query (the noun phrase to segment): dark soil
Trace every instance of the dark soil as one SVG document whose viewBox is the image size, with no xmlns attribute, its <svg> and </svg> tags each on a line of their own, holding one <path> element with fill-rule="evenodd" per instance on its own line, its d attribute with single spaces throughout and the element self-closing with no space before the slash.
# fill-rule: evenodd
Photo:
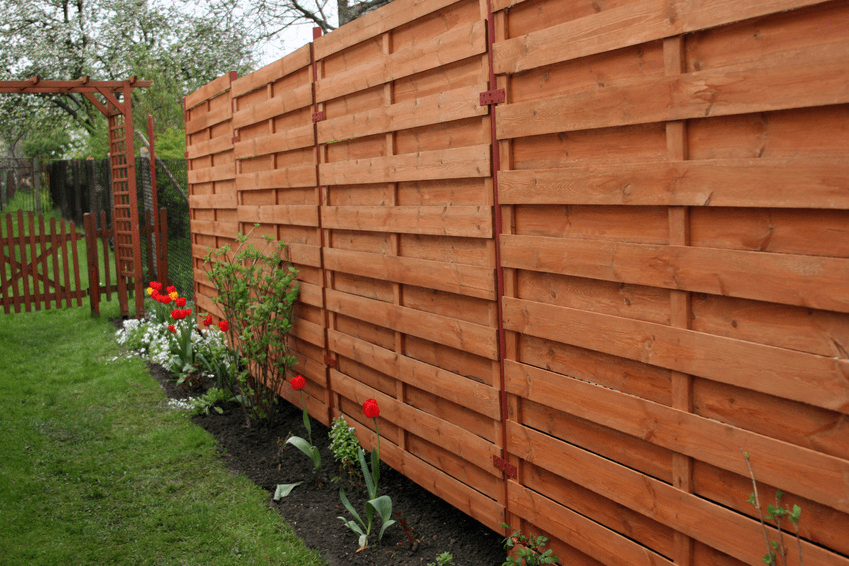
<svg viewBox="0 0 849 566">
<path fill-rule="evenodd" d="M 378 544 L 374 534 L 369 538 L 370 547 L 358 553 L 358 537 L 344 526 L 339 516 L 349 517 L 339 498 L 339 487 L 343 485 L 354 508 L 362 515 L 367 495 L 364 488 L 352 488 L 346 480 L 342 483 L 332 481 L 334 477 L 342 476 L 329 448 L 328 428 L 312 419 L 312 437 L 322 454 L 322 468 L 318 481 L 313 474 L 311 460 L 284 440 L 291 434 L 306 437 L 300 409 L 282 400 L 274 427 L 246 427 L 242 408 L 234 402 L 222 407 L 225 413 L 194 417 L 194 421 L 216 437 L 223 460 L 232 473 L 244 475 L 269 493 L 269 504 L 276 508 L 308 546 L 317 549 L 329 566 L 367 565 L 372 566 L 424 566 L 430 562 L 435 563 L 437 554 L 451 552 L 457 566 L 500 566 L 505 559 L 500 535 L 441 500 L 386 465 L 382 464 L 379 494 L 391 496 L 394 511 L 399 512 L 405 528 L 397 524 L 387 529 L 382 541 Z M 185 399 L 191 396 L 175 384 L 172 375 L 160 366 L 151 365 L 151 373 L 165 389 L 170 398 Z M 273 497 L 277 484 L 303 481 L 290 495 L 275 503 Z"/>
</svg>

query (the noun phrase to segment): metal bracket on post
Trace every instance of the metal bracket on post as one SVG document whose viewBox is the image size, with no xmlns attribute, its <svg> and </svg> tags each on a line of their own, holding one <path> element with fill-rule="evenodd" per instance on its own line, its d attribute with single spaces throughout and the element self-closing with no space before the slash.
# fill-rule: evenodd
<svg viewBox="0 0 849 566">
<path fill-rule="evenodd" d="M 480 105 L 485 106 L 493 104 L 504 103 L 506 100 L 506 94 L 505 89 L 497 89 L 480 93 Z"/>
<path fill-rule="evenodd" d="M 493 465 L 498 469 L 505 473 L 508 477 L 515 478 L 517 477 L 517 467 L 506 460 L 495 455 L 493 455 Z"/>
</svg>

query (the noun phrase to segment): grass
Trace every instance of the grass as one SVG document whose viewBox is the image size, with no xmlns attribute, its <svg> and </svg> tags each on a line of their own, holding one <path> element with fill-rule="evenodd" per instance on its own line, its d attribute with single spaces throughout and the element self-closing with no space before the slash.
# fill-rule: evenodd
<svg viewBox="0 0 849 566">
<path fill-rule="evenodd" d="M 114 330 L 108 318 L 118 314 L 117 300 L 105 304 L 102 318 L 91 318 L 87 307 L 4 315 L 0 315 L 0 474 L 0 545 L 3 565 L 174 565 L 261 564 L 294 566 L 323 564 L 316 552 L 309 550 L 268 503 L 268 494 L 243 477 L 230 474 L 216 455 L 214 438 L 187 418 L 186 412 L 169 407 L 164 392 L 150 376 L 142 360 L 122 354 L 114 339 Z"/>
</svg>

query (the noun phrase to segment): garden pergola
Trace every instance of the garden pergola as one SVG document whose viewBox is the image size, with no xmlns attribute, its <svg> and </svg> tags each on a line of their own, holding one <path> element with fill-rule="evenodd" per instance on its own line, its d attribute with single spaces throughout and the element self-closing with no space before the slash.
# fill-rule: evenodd
<svg viewBox="0 0 849 566">
<path fill-rule="evenodd" d="M 115 250 L 120 308 L 123 316 L 129 316 L 128 289 L 131 280 L 134 288 L 136 316 L 141 318 L 144 308 L 140 227 L 138 214 L 133 136 L 133 124 L 131 94 L 133 88 L 151 87 L 152 81 L 140 81 L 134 77 L 121 81 L 95 81 L 85 77 L 69 81 L 56 81 L 42 80 L 37 76 L 25 81 L 0 81 L 0 93 L 35 94 L 81 94 L 93 104 L 108 120 L 109 148 L 113 202 L 113 224 L 115 231 Z"/>
</svg>

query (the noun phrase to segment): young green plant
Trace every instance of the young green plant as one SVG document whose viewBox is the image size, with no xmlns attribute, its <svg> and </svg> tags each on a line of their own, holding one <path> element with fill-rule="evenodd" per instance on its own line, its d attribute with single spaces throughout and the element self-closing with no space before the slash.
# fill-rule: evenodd
<svg viewBox="0 0 849 566">
<path fill-rule="evenodd" d="M 385 529 L 397 522 L 391 518 L 392 512 L 392 503 L 390 497 L 386 495 L 378 497 L 377 493 L 380 474 L 380 437 L 377 420 L 380 412 L 376 399 L 367 399 L 363 405 L 363 411 L 366 417 L 373 419 L 377 438 L 377 446 L 371 450 L 371 470 L 367 464 L 365 458 L 365 451 L 360 447 L 357 455 L 366 485 L 369 498 L 365 506 L 366 517 L 365 522 L 352 506 L 345 493 L 344 488 L 340 488 L 340 497 L 344 506 L 356 520 L 349 520 L 344 517 L 337 517 L 350 529 L 358 535 L 359 551 L 368 547 L 368 538 L 371 534 L 375 511 L 381 517 L 381 528 L 378 534 L 378 540 L 382 539 Z"/>
<path fill-rule="evenodd" d="M 339 463 L 340 473 L 343 468 L 351 481 L 358 480 L 362 477 L 358 464 L 358 459 L 359 441 L 354 428 L 349 426 L 343 416 L 338 416 L 333 422 L 329 435 L 331 441 L 330 448 L 334 455 L 334 459 Z"/>
<path fill-rule="evenodd" d="M 290 383 L 293 390 L 298 391 L 301 397 L 302 405 L 303 422 L 308 434 L 309 441 L 297 436 L 290 436 L 286 441 L 287 444 L 291 444 L 300 450 L 312 460 L 314 466 L 313 471 L 315 475 L 319 474 L 321 466 L 321 457 L 318 448 L 313 444 L 311 436 L 311 428 L 310 419 L 307 410 L 303 389 L 305 385 L 305 380 L 300 374 L 291 379 Z"/>
<path fill-rule="evenodd" d="M 239 398 L 245 413 L 247 424 L 263 422 L 273 423 L 276 414 L 277 391 L 284 380 L 287 370 L 296 364 L 296 359 L 289 351 L 288 335 L 294 324 L 293 311 L 300 289 L 295 279 L 298 272 L 289 262 L 284 260 L 286 244 L 264 235 L 265 246 L 259 250 L 249 242 L 250 234 L 236 236 L 237 247 L 233 249 L 228 245 L 206 254 L 204 266 L 208 277 L 219 293 L 212 300 L 219 305 L 233 329 L 231 344 L 238 349 L 237 357 L 249 371 L 238 373 Z"/>
<path fill-rule="evenodd" d="M 512 530 L 512 533 L 507 536 L 503 542 L 505 549 L 514 551 L 501 566 L 535 566 L 547 564 L 556 564 L 558 561 L 558 557 L 552 553 L 551 549 L 543 550 L 548 540 L 546 536 L 527 537 L 521 531 L 515 530 L 511 526 L 506 523 L 501 523 L 503 528 Z"/>
<path fill-rule="evenodd" d="M 762 559 L 763 563 L 769 566 L 787 565 L 787 549 L 784 545 L 782 531 L 782 522 L 785 517 L 790 521 L 794 529 L 800 566 L 804 566 L 799 529 L 800 516 L 802 511 L 800 506 L 794 504 L 791 509 L 781 506 L 780 502 L 784 494 L 780 489 L 776 490 L 775 505 L 768 504 L 765 516 L 761 504 L 756 481 L 749 453 L 741 450 L 747 465 L 754 490 L 750 495 L 748 500 L 757 510 L 767 550 L 767 554 Z M 777 531 L 777 540 L 770 540 L 765 520 L 774 520 Z"/>
</svg>

